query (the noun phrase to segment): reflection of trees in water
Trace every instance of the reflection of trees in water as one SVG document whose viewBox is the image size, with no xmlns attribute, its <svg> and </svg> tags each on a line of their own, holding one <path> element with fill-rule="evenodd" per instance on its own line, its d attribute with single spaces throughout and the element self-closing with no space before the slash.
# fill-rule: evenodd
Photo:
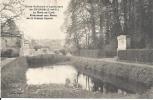
<svg viewBox="0 0 153 100">
<path fill-rule="evenodd" d="M 79 74 L 78 72 L 75 76 L 74 74 L 74 77 L 72 79 L 66 78 L 65 81 L 65 86 L 67 87 L 78 88 L 82 88 L 82 85 L 78 82 Z"/>
<path fill-rule="evenodd" d="M 72 79 L 66 79 L 66 86 L 74 88 L 79 88 L 84 89 L 88 91 L 96 92 L 100 92 L 104 94 L 109 93 L 116 93 L 120 94 L 125 95 L 128 93 L 130 93 L 124 89 L 117 88 L 117 87 L 111 84 L 104 82 L 101 80 L 88 76 L 79 72 L 74 76 L 74 78 Z M 83 81 L 79 81 L 82 80 L 83 77 Z"/>
<path fill-rule="evenodd" d="M 126 94 L 125 90 L 126 91 L 127 90 L 120 89 L 113 85 L 112 84 L 106 83 L 101 80 L 91 77 L 88 76 L 83 74 L 85 81 L 85 90 L 96 92 L 100 92 L 105 94 L 106 93 L 118 93 L 119 89 L 122 93 L 122 94 Z M 79 73 L 77 76 L 77 82 L 80 82 L 78 81 L 80 76 L 81 75 L 83 75 Z M 83 84 L 79 83 L 77 84 L 81 84 L 81 85 Z"/>
<path fill-rule="evenodd" d="M 100 81 L 96 79 L 92 79 L 93 83 L 94 83 L 93 88 L 94 93 L 96 91 L 104 92 L 103 91 L 103 83 Z"/>
<path fill-rule="evenodd" d="M 76 79 L 74 81 L 76 82 L 74 82 L 76 87 L 79 88 L 80 88 L 90 91 L 92 90 L 92 83 L 90 77 L 83 74 L 82 73 L 81 75 L 79 71 L 76 76 Z M 81 76 L 82 75 L 83 76 L 83 80 L 85 80 L 85 88 L 84 85 L 83 87 L 84 83 L 79 82 L 79 80 Z"/>
</svg>

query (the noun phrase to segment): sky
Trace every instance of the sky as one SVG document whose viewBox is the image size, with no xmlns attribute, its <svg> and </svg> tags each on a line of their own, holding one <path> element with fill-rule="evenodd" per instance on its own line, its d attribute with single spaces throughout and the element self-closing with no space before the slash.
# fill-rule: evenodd
<svg viewBox="0 0 153 100">
<path fill-rule="evenodd" d="M 63 6 L 63 7 L 57 15 L 58 15 L 57 17 L 51 20 L 34 20 L 26 19 L 27 16 L 29 16 L 29 11 L 27 10 L 25 10 L 25 15 L 22 19 L 18 20 L 17 24 L 18 24 L 20 31 L 22 31 L 24 35 L 29 37 L 33 39 L 63 39 L 65 38 L 65 34 L 66 33 L 62 32 L 61 27 L 63 25 L 65 17 L 63 13 L 64 13 L 65 9 L 66 10 L 69 3 L 69 0 L 57 0 L 57 5 L 62 6 Z M 40 5 L 40 6 L 44 5 L 49 6 L 50 4 L 53 5 L 55 4 L 54 0 L 25 0 L 25 4 L 29 6 L 36 5 Z"/>
</svg>

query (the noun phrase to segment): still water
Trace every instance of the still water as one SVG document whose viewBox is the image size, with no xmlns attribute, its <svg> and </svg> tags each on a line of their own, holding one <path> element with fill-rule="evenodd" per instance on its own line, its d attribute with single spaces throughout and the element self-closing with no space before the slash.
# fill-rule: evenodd
<svg viewBox="0 0 153 100">
<path fill-rule="evenodd" d="M 90 77 L 82 73 L 78 72 L 78 71 L 74 66 L 68 65 L 54 65 L 52 66 L 47 66 L 36 68 L 29 68 L 26 73 L 26 78 L 28 86 L 29 85 L 35 85 L 52 84 L 58 84 L 65 85 L 67 87 L 75 88 L 79 88 L 90 91 L 94 91 L 103 92 L 103 93 L 107 91 L 113 92 L 117 93 L 115 92 L 125 91 L 129 93 L 133 93 L 134 90 L 135 94 L 137 92 L 142 92 L 146 89 L 147 89 L 144 85 L 136 83 L 132 83 L 122 80 L 123 84 L 124 82 L 125 88 L 122 87 L 124 86 L 121 86 L 122 88 L 117 87 L 105 82 L 105 83 L 100 80 Z M 114 78 L 109 77 L 108 78 L 112 79 Z M 114 79 L 117 79 L 116 76 Z M 126 87 L 127 85 L 129 88 Z M 132 91 L 130 90 L 133 89 Z M 122 85 L 121 83 L 120 85 Z"/>
<path fill-rule="evenodd" d="M 67 86 L 81 88 L 87 90 L 93 90 L 94 84 L 95 83 L 93 83 L 91 78 L 85 75 L 79 73 L 73 66 L 67 65 L 57 65 L 53 66 L 47 66 L 39 68 L 29 68 L 26 73 L 27 84 L 30 85 L 35 85 L 52 84 L 61 84 Z"/>
</svg>

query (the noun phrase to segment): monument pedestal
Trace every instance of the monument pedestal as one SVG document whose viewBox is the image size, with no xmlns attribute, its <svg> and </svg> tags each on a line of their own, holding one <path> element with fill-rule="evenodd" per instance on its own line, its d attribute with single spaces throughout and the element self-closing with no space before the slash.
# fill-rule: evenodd
<svg viewBox="0 0 153 100">
<path fill-rule="evenodd" d="M 118 41 L 118 46 L 117 50 L 126 50 L 130 48 L 131 46 L 131 40 L 129 36 L 125 35 L 121 35 L 117 37 Z"/>
</svg>

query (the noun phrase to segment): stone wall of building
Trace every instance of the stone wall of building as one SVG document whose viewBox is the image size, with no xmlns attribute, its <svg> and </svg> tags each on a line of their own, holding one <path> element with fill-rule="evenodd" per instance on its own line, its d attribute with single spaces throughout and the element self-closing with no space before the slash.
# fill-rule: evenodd
<svg viewBox="0 0 153 100">
<path fill-rule="evenodd" d="M 4 57 L 14 57 L 19 56 L 20 48 L 21 48 L 20 41 L 20 37 L 18 36 L 2 36 L 0 37 L 1 43 L 1 56 Z"/>
</svg>

